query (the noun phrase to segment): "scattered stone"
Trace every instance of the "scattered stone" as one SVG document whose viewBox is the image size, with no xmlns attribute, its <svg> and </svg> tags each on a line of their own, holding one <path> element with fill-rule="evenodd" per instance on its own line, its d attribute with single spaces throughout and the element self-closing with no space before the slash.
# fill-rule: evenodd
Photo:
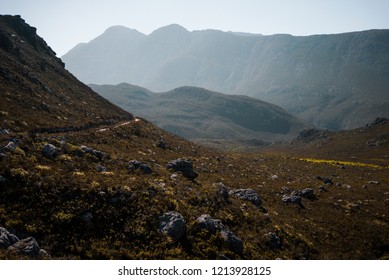
<svg viewBox="0 0 389 280">
<path fill-rule="evenodd" d="M 143 163 L 141 165 L 140 163 L 139 170 L 140 170 L 145 174 L 151 174 L 152 172 L 152 170 L 147 164 Z"/>
<path fill-rule="evenodd" d="M 217 230 L 221 230 L 225 228 L 221 221 L 222 220 L 210 218 L 212 217 L 211 216 L 207 214 L 203 214 L 196 220 L 199 229 L 205 229 L 211 233 L 215 233 Z"/>
<path fill-rule="evenodd" d="M 261 206 L 262 202 L 260 198 L 257 194 L 253 189 L 247 188 L 249 189 L 239 189 L 231 190 L 229 193 L 229 195 L 234 195 L 243 200 L 245 200 L 249 201 L 258 207 Z"/>
<path fill-rule="evenodd" d="M 292 203 L 292 204 L 296 204 L 300 206 L 302 206 L 301 197 L 302 196 L 290 195 L 285 195 L 282 197 L 282 201 L 287 204 Z"/>
<path fill-rule="evenodd" d="M 5 151 L 9 152 L 13 152 L 17 149 L 17 145 L 13 142 L 12 141 L 8 143 L 4 148 Z"/>
<path fill-rule="evenodd" d="M 54 145 L 50 144 L 46 144 L 42 149 L 42 154 L 47 158 L 51 159 L 55 158 L 58 154 L 58 150 Z"/>
<path fill-rule="evenodd" d="M 104 166 L 99 164 L 96 166 L 96 170 L 99 172 L 106 172 L 107 170 L 108 169 Z"/>
<path fill-rule="evenodd" d="M 40 250 L 40 248 L 36 240 L 32 237 L 28 237 L 26 238 L 21 240 L 17 242 L 9 247 L 8 248 L 9 251 L 15 253 L 33 258 L 38 258 Z"/>
<path fill-rule="evenodd" d="M 89 154 L 95 156 L 100 162 L 103 159 L 104 155 L 101 151 L 92 149 L 93 148 L 88 147 L 83 145 L 83 146 L 79 147 L 85 152 L 83 153 Z"/>
<path fill-rule="evenodd" d="M 291 191 L 289 187 L 285 186 L 284 185 L 281 189 L 281 193 L 289 194 Z"/>
<path fill-rule="evenodd" d="M 3 183 L 7 181 L 7 180 L 4 176 L 0 175 L 0 183 Z"/>
<path fill-rule="evenodd" d="M 129 163 L 128 168 L 130 171 L 134 171 L 138 169 L 144 173 L 145 174 L 150 174 L 152 173 L 152 169 L 145 163 L 141 162 L 137 160 L 131 160 Z"/>
<path fill-rule="evenodd" d="M 369 181 L 368 184 L 373 184 L 377 185 L 380 183 L 377 181 Z"/>
<path fill-rule="evenodd" d="M 177 172 L 181 172 L 183 175 L 185 177 L 192 180 L 198 177 L 198 175 L 193 169 L 193 165 L 191 161 L 184 159 L 179 158 L 179 159 L 174 160 L 169 162 L 167 165 L 167 169 L 172 169 Z"/>
<path fill-rule="evenodd" d="M 166 149 L 167 146 L 165 141 L 162 139 L 160 139 L 158 143 L 157 142 L 156 147 L 163 148 L 161 149 Z"/>
<path fill-rule="evenodd" d="M 328 190 L 323 186 L 321 185 L 317 188 L 322 192 L 327 192 Z"/>
<path fill-rule="evenodd" d="M 329 185 L 333 185 L 332 179 L 330 178 L 323 177 L 319 176 L 315 177 L 319 180 L 323 181 L 323 183 Z"/>
<path fill-rule="evenodd" d="M 349 190 L 353 189 L 351 188 L 353 187 L 347 184 L 344 184 L 343 187 Z"/>
<path fill-rule="evenodd" d="M 166 213 L 159 217 L 159 228 L 163 233 L 167 234 L 173 238 L 177 240 L 181 239 L 185 234 L 186 230 L 186 221 L 183 216 L 179 213 L 177 212 L 171 211 Z"/>
<path fill-rule="evenodd" d="M 314 200 L 315 198 L 314 190 L 310 188 L 305 188 L 307 189 L 302 190 L 301 195 L 303 197 L 310 200 Z"/>
<path fill-rule="evenodd" d="M 275 233 L 273 232 L 269 232 L 266 236 L 267 241 L 267 245 L 272 249 L 277 249 L 281 248 L 282 244 L 280 237 Z"/>
<path fill-rule="evenodd" d="M 224 200 L 228 200 L 229 196 L 228 190 L 226 186 L 223 183 L 219 182 L 221 183 L 217 183 L 214 185 L 218 188 L 217 193 L 217 195 L 223 199 Z"/>
<path fill-rule="evenodd" d="M 294 190 L 293 192 L 292 190 L 291 196 L 300 196 L 301 198 L 302 194 L 302 191 L 300 190 Z"/>
<path fill-rule="evenodd" d="M 275 180 L 279 178 L 278 175 L 273 175 L 272 174 L 271 179 Z"/>
<path fill-rule="evenodd" d="M 221 230 L 220 235 L 223 240 L 224 240 L 225 244 L 229 249 L 237 254 L 241 255 L 243 252 L 243 244 L 241 240 L 235 234 L 228 230 Z"/>
<path fill-rule="evenodd" d="M 18 242 L 19 240 L 16 236 L 8 232 L 8 230 L 2 227 L 0 227 L 0 248 L 5 249 L 6 249 L 10 246 Z"/>
</svg>

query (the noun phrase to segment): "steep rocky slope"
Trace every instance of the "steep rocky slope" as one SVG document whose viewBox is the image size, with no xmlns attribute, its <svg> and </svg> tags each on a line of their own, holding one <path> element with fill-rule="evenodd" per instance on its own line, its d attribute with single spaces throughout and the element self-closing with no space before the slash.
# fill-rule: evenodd
<svg viewBox="0 0 389 280">
<path fill-rule="evenodd" d="M 2 38 L 7 38 L 12 45 L 21 44 L 19 59 L 3 44 L 0 49 L 0 63 L 10 77 L 19 77 L 13 82 L 3 78 L 0 87 L 1 93 L 8 91 L 29 97 L 32 106 L 20 106 L 21 98 L 0 99 L 2 107 L 0 141 L 0 258 L 109 259 L 387 259 L 389 255 L 388 245 L 389 223 L 387 212 L 389 204 L 388 151 L 385 139 L 387 124 L 371 127 L 357 137 L 348 137 L 348 154 L 339 155 L 336 162 L 327 161 L 334 155 L 319 155 L 326 161 L 309 161 L 301 154 L 288 154 L 284 149 L 267 153 L 231 153 L 209 150 L 163 131 L 145 120 L 133 117 L 100 97 L 81 84 L 65 71 L 53 53 L 26 39 L 33 38 L 41 40 L 20 17 L 0 17 Z M 353 148 L 372 139 L 374 132 L 379 133 L 371 152 L 352 158 Z M 42 87 L 19 72 L 21 63 L 34 71 L 34 75 L 45 85 L 51 87 L 53 99 Z M 43 103 L 65 111 L 64 115 L 36 109 L 35 105 Z M 56 72 L 35 68 L 38 58 L 50 62 L 48 70 L 55 66 Z M 55 116 L 76 116 L 77 120 L 68 123 L 60 120 Z M 64 93 L 60 106 L 54 102 L 60 92 Z M 91 116 L 101 116 L 102 121 L 91 121 Z M 28 30 L 33 36 L 24 37 L 23 30 Z M 89 98 L 87 104 L 75 101 L 84 100 L 85 96 Z M 51 73 L 61 73 L 55 80 Z M 79 89 L 79 95 L 72 91 L 73 87 Z M 65 84 L 61 76 L 69 78 Z M 104 122 L 107 115 L 112 121 Z"/>
<path fill-rule="evenodd" d="M 35 28 L 28 25 L 20 17 L 2 16 L 0 20 L 0 35 L 1 39 L 0 52 L 1 57 L 0 74 L 1 99 L 0 106 L 0 128 L 12 131 L 30 131 L 48 128 L 66 130 L 111 123 L 123 120 L 132 120 L 132 115 L 107 101 L 80 82 L 71 74 L 64 69 L 64 65 L 42 38 L 38 37 Z"/>
<path fill-rule="evenodd" d="M 389 30 L 373 30 L 331 35 L 319 35 L 300 37 L 283 34 L 268 36 L 254 35 L 250 36 L 228 32 L 209 30 L 189 32 L 179 25 L 171 25 L 159 29 L 147 36 L 136 31 L 120 27 L 113 27 L 94 40 L 71 50 L 62 57 L 68 69 L 84 82 L 99 84 L 117 84 L 123 82 L 139 85 L 155 91 L 165 91 L 182 86 L 196 86 L 229 94 L 235 94 L 252 96 L 277 105 L 303 118 L 316 126 L 334 130 L 355 128 L 372 121 L 377 117 L 389 117 Z"/>
</svg>

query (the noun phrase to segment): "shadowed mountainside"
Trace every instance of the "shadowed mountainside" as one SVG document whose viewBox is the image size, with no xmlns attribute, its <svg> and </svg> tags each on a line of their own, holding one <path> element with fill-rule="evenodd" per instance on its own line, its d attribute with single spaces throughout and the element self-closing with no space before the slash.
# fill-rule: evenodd
<svg viewBox="0 0 389 280">
<path fill-rule="evenodd" d="M 94 90 L 115 104 L 136 115 L 147 119 L 164 129 L 188 139 L 222 147 L 237 145 L 249 147 L 265 145 L 275 141 L 291 140 L 302 130 L 309 127 L 309 125 L 295 118 L 277 106 L 248 97 L 244 96 L 227 95 L 194 87 L 182 87 L 163 93 L 155 93 L 143 88 L 123 83 L 118 85 L 90 85 Z"/>
<path fill-rule="evenodd" d="M 269 36 L 251 35 L 211 30 L 189 32 L 179 25 L 170 25 L 160 28 L 147 36 L 134 30 L 119 26 L 109 28 L 100 36 L 88 43 L 77 46 L 62 57 L 68 69 L 84 82 L 98 84 L 117 84 L 123 82 L 139 85 L 155 91 L 165 91 L 182 86 L 196 86 L 227 93 L 252 96 L 277 105 L 317 126 L 334 130 L 355 128 L 372 121 L 377 117 L 389 117 L 389 30 L 373 30 L 331 35 L 319 35 L 300 37 L 283 34 Z"/>
</svg>

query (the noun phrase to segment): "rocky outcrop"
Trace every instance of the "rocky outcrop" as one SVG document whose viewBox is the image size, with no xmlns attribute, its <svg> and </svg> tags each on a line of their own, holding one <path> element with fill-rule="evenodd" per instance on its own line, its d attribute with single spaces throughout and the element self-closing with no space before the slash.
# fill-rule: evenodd
<svg viewBox="0 0 389 280">
<path fill-rule="evenodd" d="M 187 178 L 192 180 L 198 177 L 198 175 L 193 169 L 193 165 L 191 161 L 186 159 L 178 158 L 180 159 L 173 160 L 168 163 L 166 167 L 168 168 L 166 169 L 173 169 L 174 171 L 182 173 L 183 176 Z"/>
<path fill-rule="evenodd" d="M 261 206 L 262 202 L 260 198 L 257 194 L 253 189 L 247 188 L 249 189 L 239 189 L 231 190 L 229 193 L 229 195 L 233 195 L 243 200 L 245 200 L 250 202 L 256 206 L 259 207 Z"/>
<path fill-rule="evenodd" d="M 179 213 L 174 211 L 171 211 L 166 213 L 159 217 L 159 230 L 164 233 L 168 235 L 176 240 L 179 240 L 184 237 L 184 236 L 186 232 L 186 221 L 183 216 Z"/>
<path fill-rule="evenodd" d="M 17 255 L 24 257 L 28 257 L 34 259 L 50 258 L 46 251 L 42 250 L 35 239 L 34 237 L 29 237 L 19 240 L 19 238 L 13 234 L 12 234 L 6 229 L 0 226 L 0 249 L 6 249 L 10 254 Z"/>
</svg>

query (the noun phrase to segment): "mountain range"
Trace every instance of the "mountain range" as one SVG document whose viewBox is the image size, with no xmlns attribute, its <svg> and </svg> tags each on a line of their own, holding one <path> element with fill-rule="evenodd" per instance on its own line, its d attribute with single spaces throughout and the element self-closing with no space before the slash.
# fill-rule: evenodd
<svg viewBox="0 0 389 280">
<path fill-rule="evenodd" d="M 195 86 L 229 94 L 252 96 L 277 105 L 318 127 L 336 130 L 353 128 L 364 125 L 378 117 L 389 117 L 389 30 L 372 30 L 330 35 L 294 36 L 283 34 L 265 36 L 252 34 L 225 32 L 216 30 L 188 31 L 179 25 L 173 24 L 156 30 L 149 35 L 121 26 L 110 27 L 101 35 L 88 43 L 79 44 L 62 57 L 68 69 L 85 83 L 104 84 L 118 84 L 124 82 L 141 86 L 154 91 L 166 91 L 183 86 Z"/>
<path fill-rule="evenodd" d="M 136 115 L 147 119 L 165 130 L 185 138 L 213 146 L 225 148 L 261 146 L 278 141 L 290 140 L 298 135 L 300 131 L 310 127 L 308 124 L 294 117 L 279 107 L 247 96 L 227 95 L 195 87 L 182 87 L 163 93 L 156 93 L 140 87 L 123 83 L 118 85 L 90 85 L 92 89 L 115 104 Z"/>
<path fill-rule="evenodd" d="M 247 259 L 389 259 L 389 218 L 387 214 L 389 205 L 389 119 L 380 118 L 368 125 L 350 131 L 332 132 L 309 128 L 301 132 L 295 140 L 282 146 L 273 145 L 262 151 L 225 151 L 206 148 L 165 131 L 145 119 L 137 117 L 109 102 L 73 76 L 33 27 L 26 23 L 20 16 L 0 16 L 0 259 L 107 259 L 128 260 L 209 259 L 216 260 Z M 293 123 L 279 108 L 244 97 L 238 100 L 199 88 L 178 88 L 162 94 L 161 100 L 187 108 L 185 104 L 197 95 L 216 104 L 207 108 L 218 111 L 218 102 L 246 102 L 248 116 L 252 113 L 252 107 L 262 106 L 284 124 L 276 131 L 286 132 Z M 134 102 L 140 104 L 142 96 L 147 100 L 152 93 L 123 83 L 123 91 L 132 87 Z M 268 124 L 254 121 L 243 123 L 251 129 L 258 127 L 272 132 L 273 118 Z M 227 115 L 237 117 L 233 110 Z"/>
</svg>

